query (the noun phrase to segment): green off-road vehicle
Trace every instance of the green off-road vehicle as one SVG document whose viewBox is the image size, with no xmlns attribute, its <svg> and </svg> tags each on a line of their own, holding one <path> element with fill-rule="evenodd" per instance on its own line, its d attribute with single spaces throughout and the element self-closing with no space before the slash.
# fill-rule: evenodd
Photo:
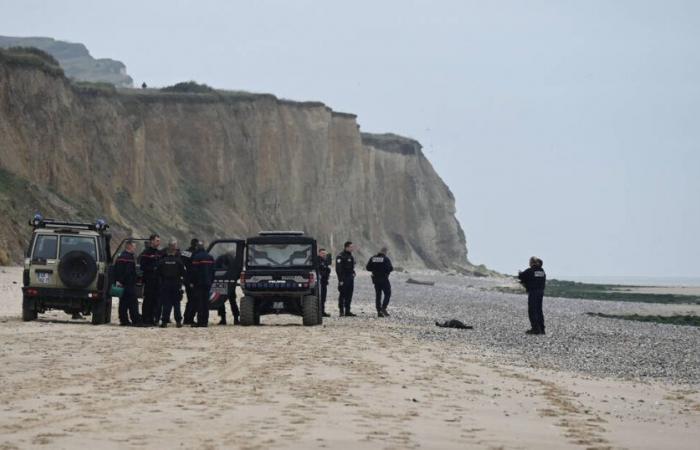
<svg viewBox="0 0 700 450">
<path fill-rule="evenodd" d="M 91 223 L 70 222 L 46 219 L 37 214 L 30 222 L 33 232 L 25 257 L 23 277 L 23 300 L 22 317 L 24 321 L 36 320 L 39 314 L 51 309 L 58 309 L 73 315 L 77 314 L 92 315 L 92 324 L 111 323 L 112 302 L 109 276 L 112 257 L 110 250 L 110 235 L 107 224 L 102 220 Z"/>
</svg>

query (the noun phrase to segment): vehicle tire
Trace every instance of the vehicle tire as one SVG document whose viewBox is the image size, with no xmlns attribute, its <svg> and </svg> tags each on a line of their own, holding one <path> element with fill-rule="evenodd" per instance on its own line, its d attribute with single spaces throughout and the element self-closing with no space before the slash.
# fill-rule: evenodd
<svg viewBox="0 0 700 450">
<path fill-rule="evenodd" d="M 23 321 L 32 321 L 37 319 L 38 315 L 35 305 L 34 300 L 29 298 L 23 297 L 22 313 L 22 317 Z"/>
<path fill-rule="evenodd" d="M 319 298 L 315 296 L 304 296 L 302 300 L 303 326 L 312 326 L 320 324 L 320 313 L 321 315 L 320 307 Z"/>
<path fill-rule="evenodd" d="M 100 299 L 96 300 L 92 307 L 92 325 L 98 325 L 106 323 L 107 305 L 107 301 L 104 297 Z"/>
<path fill-rule="evenodd" d="M 106 301 L 105 316 L 105 322 L 103 323 L 107 324 L 111 323 L 112 309 L 112 298 L 108 297 Z"/>
<path fill-rule="evenodd" d="M 58 271 L 59 277 L 65 286 L 69 288 L 82 289 L 88 287 L 95 279 L 97 275 L 97 265 L 94 258 L 88 253 L 81 251 L 70 251 L 61 258 L 58 267 Z"/>
<path fill-rule="evenodd" d="M 256 305 L 255 299 L 253 297 L 245 296 L 241 299 L 240 306 L 240 317 L 241 325 L 245 326 L 258 325 L 260 324 L 260 316 L 257 310 Z"/>
</svg>

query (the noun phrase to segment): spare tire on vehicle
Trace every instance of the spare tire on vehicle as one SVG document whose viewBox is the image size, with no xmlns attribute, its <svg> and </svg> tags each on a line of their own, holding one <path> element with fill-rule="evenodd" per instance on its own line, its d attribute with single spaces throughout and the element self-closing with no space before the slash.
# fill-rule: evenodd
<svg viewBox="0 0 700 450">
<path fill-rule="evenodd" d="M 97 267 L 95 259 L 89 254 L 83 251 L 70 251 L 61 258 L 58 267 L 58 273 L 61 280 L 66 287 L 79 289 L 88 287 L 94 280 L 97 274 Z"/>
</svg>

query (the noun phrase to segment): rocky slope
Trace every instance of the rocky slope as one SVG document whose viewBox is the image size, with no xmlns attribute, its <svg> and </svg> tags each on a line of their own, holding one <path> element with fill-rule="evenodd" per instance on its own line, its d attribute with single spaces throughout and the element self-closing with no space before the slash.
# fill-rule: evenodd
<svg viewBox="0 0 700 450">
<path fill-rule="evenodd" d="M 419 142 L 397 136 L 361 134 L 354 115 L 338 113 L 320 103 L 300 103 L 281 100 L 271 95 L 219 91 L 211 94 L 172 94 L 148 90 L 109 90 L 74 86 L 59 73 L 6 57 L 0 59 L 0 208 L 0 247 L 6 251 L 5 259 L 18 261 L 30 230 L 25 221 L 36 209 L 48 216 L 95 218 L 102 215 L 112 223 L 116 236 L 144 235 L 153 230 L 184 240 L 194 235 L 207 239 L 226 236 L 246 236 L 264 229 L 303 229 L 336 253 L 347 238 L 359 244 L 362 259 L 386 243 L 399 266 L 469 269 L 464 235 L 455 217 L 454 197 L 423 154 Z"/>
<path fill-rule="evenodd" d="M 106 58 L 94 59 L 84 44 L 67 42 L 45 37 L 18 37 L 0 36 L 0 48 L 19 47 L 32 47 L 41 49 L 56 58 L 68 77 L 79 81 L 98 82 L 107 82 L 119 87 L 129 87 L 133 86 L 133 79 L 126 73 L 126 66 L 122 62 Z"/>
</svg>

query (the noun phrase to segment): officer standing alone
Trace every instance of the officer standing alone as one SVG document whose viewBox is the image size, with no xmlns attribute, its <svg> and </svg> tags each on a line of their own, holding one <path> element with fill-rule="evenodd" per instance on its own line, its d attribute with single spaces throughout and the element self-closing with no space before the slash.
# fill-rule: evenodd
<svg viewBox="0 0 700 450">
<path fill-rule="evenodd" d="M 326 313 L 325 306 L 327 296 L 327 292 L 331 270 L 328 259 L 328 254 L 325 248 L 321 248 L 318 252 L 318 256 L 319 272 L 320 278 L 319 283 L 323 317 L 330 317 L 330 314 Z"/>
<path fill-rule="evenodd" d="M 162 306 L 161 328 L 166 328 L 170 318 L 171 310 L 174 310 L 175 321 L 178 328 L 182 327 L 182 317 L 180 304 L 183 279 L 186 273 L 184 264 L 178 253 L 177 245 L 177 241 L 170 241 L 168 244 L 166 255 L 159 260 L 157 270 L 159 278 L 160 288 L 160 302 Z"/>
<path fill-rule="evenodd" d="M 160 244 L 160 236 L 157 234 L 152 234 L 149 238 L 149 246 L 139 255 L 139 264 L 143 273 L 144 289 L 142 311 L 143 321 L 145 325 L 151 326 L 157 324 L 160 317 L 159 299 L 160 295 L 159 280 L 157 272 L 157 267 L 162 254 L 159 248 Z"/>
<path fill-rule="evenodd" d="M 546 275 L 543 269 L 543 261 L 539 258 L 532 256 L 529 261 L 529 268 L 519 273 L 518 277 L 528 293 L 528 314 L 531 325 L 531 329 L 525 332 L 526 334 L 541 335 L 545 335 L 545 329 L 542 305 L 546 281 Z"/>
<path fill-rule="evenodd" d="M 375 300 L 378 317 L 389 317 L 387 309 L 391 296 L 391 285 L 389 279 L 389 275 L 393 270 L 393 266 L 387 255 L 386 257 L 387 249 L 388 248 L 384 247 L 380 249 L 379 253 L 371 257 L 366 265 L 366 269 L 372 273 L 372 280 L 374 287 L 376 296 Z M 382 293 L 384 298 L 382 302 Z"/>
<path fill-rule="evenodd" d="M 344 243 L 344 250 L 336 257 L 336 273 L 338 277 L 338 284 L 339 296 L 338 300 L 340 313 L 340 317 L 354 317 L 357 315 L 351 312 L 351 305 L 354 288 L 355 266 L 354 256 L 352 254 L 354 247 L 352 242 L 348 241 Z"/>
<path fill-rule="evenodd" d="M 136 291 L 137 276 L 134 252 L 136 247 L 134 241 L 127 241 L 125 245 L 125 249 L 117 258 L 114 270 L 115 280 L 124 290 L 119 300 L 119 307 L 118 309 L 120 326 L 139 326 L 141 323 L 141 318 L 138 311 L 138 301 Z"/>
<path fill-rule="evenodd" d="M 214 278 L 214 258 L 206 251 L 202 242 L 197 243 L 196 250 L 192 257 L 192 274 L 190 281 L 194 296 L 197 301 L 197 322 L 191 326 L 195 327 L 207 327 L 209 315 L 209 299 L 210 291 Z"/>
</svg>

